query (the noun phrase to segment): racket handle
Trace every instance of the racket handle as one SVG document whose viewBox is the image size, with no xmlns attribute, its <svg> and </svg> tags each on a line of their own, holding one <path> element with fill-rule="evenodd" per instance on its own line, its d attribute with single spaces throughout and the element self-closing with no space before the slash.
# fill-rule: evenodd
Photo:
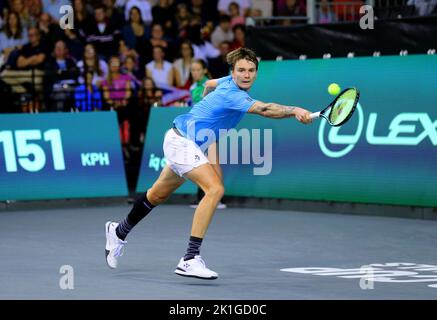
<svg viewBox="0 0 437 320">
<path fill-rule="evenodd" d="M 311 113 L 310 116 L 311 119 L 319 118 L 320 116 L 320 112 L 314 112 L 316 113 Z"/>
</svg>

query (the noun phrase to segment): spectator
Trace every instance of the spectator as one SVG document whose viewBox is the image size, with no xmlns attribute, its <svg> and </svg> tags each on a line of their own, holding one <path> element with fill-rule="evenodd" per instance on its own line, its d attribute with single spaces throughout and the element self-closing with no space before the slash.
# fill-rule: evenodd
<svg viewBox="0 0 437 320">
<path fill-rule="evenodd" d="M 72 108 L 70 96 L 71 88 L 75 88 L 79 72 L 79 71 L 74 60 L 69 57 L 68 49 L 64 41 L 58 40 L 54 47 L 52 55 L 48 57 L 45 66 L 44 89 L 46 105 L 47 111 L 64 111 L 69 110 Z"/>
<path fill-rule="evenodd" d="M 27 31 L 23 29 L 18 15 L 16 12 L 9 12 L 6 21 L 4 29 L 0 34 L 0 54 L 2 54 L 5 62 L 8 61 L 9 55 L 14 51 L 18 52 L 22 47 L 22 46 L 28 42 Z"/>
<path fill-rule="evenodd" d="M 107 63 L 103 60 L 98 58 L 94 45 L 90 44 L 86 44 L 82 61 L 81 59 L 77 64 L 77 66 L 81 72 L 81 74 L 84 74 L 90 71 L 93 75 L 92 84 L 100 88 L 102 81 L 107 77 L 108 73 L 108 67 Z M 79 83 L 83 83 L 84 79 L 81 77 L 79 77 Z"/>
<path fill-rule="evenodd" d="M 90 24 L 87 31 L 87 36 L 86 41 L 95 45 L 97 52 L 102 55 L 104 59 L 108 59 L 109 57 L 117 54 L 119 41 L 120 37 L 120 31 L 116 29 L 114 25 L 107 19 L 105 11 L 105 7 L 103 5 L 99 5 L 95 8 L 94 17 L 94 23 Z"/>
<path fill-rule="evenodd" d="M 335 13 L 331 8 L 330 4 L 328 0 L 321 0 L 318 8 L 316 13 L 317 17 L 317 22 L 323 24 L 336 22 L 337 20 Z"/>
<path fill-rule="evenodd" d="M 4 81 L 11 86 L 14 92 L 19 93 L 28 93 L 32 95 L 28 105 L 22 106 L 25 108 L 29 107 L 29 112 L 38 112 L 40 108 L 40 103 L 41 99 L 40 95 L 43 91 L 42 82 L 43 84 L 44 70 L 44 63 L 46 59 L 46 54 L 45 49 L 41 44 L 41 37 L 38 29 L 34 27 L 30 27 L 28 30 L 29 43 L 23 45 L 22 49 L 18 52 L 18 56 L 16 66 L 19 70 L 15 70 L 5 69 L 1 75 Z"/>
<path fill-rule="evenodd" d="M 209 60 L 209 68 L 208 68 L 211 74 L 212 78 L 216 79 L 219 78 L 229 75 L 229 66 L 227 62 L 226 56 L 230 51 L 230 43 L 228 42 L 223 42 L 219 44 L 220 55 L 218 58 Z"/>
<path fill-rule="evenodd" d="M 191 70 L 192 84 L 190 88 L 191 100 L 191 106 L 193 106 L 202 100 L 206 81 L 209 79 L 208 74 L 209 74 L 206 63 L 202 59 L 197 59 L 192 62 L 191 66 Z"/>
<path fill-rule="evenodd" d="M 188 35 L 188 30 L 191 19 L 191 15 L 189 11 L 188 10 L 187 5 L 183 3 L 179 3 L 177 7 L 176 12 L 175 19 L 176 17 L 176 23 L 178 31 L 178 37 L 181 38 L 186 38 Z"/>
<path fill-rule="evenodd" d="M 141 61 L 139 62 L 145 64 L 153 59 L 153 49 L 156 45 L 162 47 L 165 53 L 166 57 L 170 60 L 174 57 L 173 48 L 172 44 L 168 40 L 164 38 L 164 34 L 163 27 L 159 24 L 153 24 L 151 31 L 151 38 L 143 44 L 143 47 L 139 49 Z"/>
<path fill-rule="evenodd" d="M 141 79 L 139 72 L 138 63 L 137 59 L 133 56 L 130 56 L 132 55 L 126 57 L 125 61 L 123 63 L 122 72 L 130 77 L 130 79 L 131 87 L 133 91 L 133 96 L 134 94 L 134 97 L 141 87 L 141 81 L 138 79 Z"/>
<path fill-rule="evenodd" d="M 241 47 L 244 47 L 245 45 L 245 34 L 246 30 L 244 25 L 237 25 L 233 27 L 234 37 L 234 41 L 231 43 L 230 47 L 230 51 L 232 51 Z"/>
<path fill-rule="evenodd" d="M 120 59 L 116 56 L 111 57 L 109 62 L 110 70 L 107 79 L 104 80 L 102 84 L 105 102 L 109 105 L 111 110 L 116 110 L 120 129 L 121 142 L 122 142 L 126 157 L 128 154 L 126 148 L 130 141 L 130 137 L 129 110 L 128 106 L 129 100 L 132 94 L 130 79 L 130 76 L 120 73 L 121 67 Z"/>
<path fill-rule="evenodd" d="M 218 48 L 219 44 L 224 41 L 227 41 L 232 42 L 234 38 L 234 35 L 231 28 L 230 20 L 230 16 L 226 15 L 221 15 L 219 25 L 215 28 L 211 35 L 211 41 L 214 46 Z"/>
<path fill-rule="evenodd" d="M 41 41 L 41 35 L 39 30 L 35 27 L 30 27 L 28 30 L 29 43 L 23 46 L 17 61 L 17 67 L 20 69 L 35 69 L 44 70 L 44 63 L 46 59 L 46 48 L 43 47 Z"/>
<path fill-rule="evenodd" d="M 102 83 L 103 90 L 105 101 L 109 105 L 111 109 L 117 109 L 122 107 L 126 107 L 132 91 L 131 89 L 130 78 L 128 75 L 121 73 L 121 63 L 119 58 L 115 56 L 110 58 L 109 65 L 110 69 L 107 78 Z"/>
<path fill-rule="evenodd" d="M 67 28 L 63 30 L 63 34 L 61 38 L 67 45 L 67 46 L 72 57 L 77 61 L 78 61 L 82 58 L 84 50 L 84 46 L 82 42 L 79 37 L 73 30 Z"/>
<path fill-rule="evenodd" d="M 40 16 L 43 11 L 43 5 L 41 0 L 24 0 L 24 7 L 29 9 L 28 10 L 29 14 L 32 18 L 32 20 L 35 19 Z"/>
<path fill-rule="evenodd" d="M 86 33 L 85 33 L 88 28 L 88 23 L 91 23 L 85 0 L 73 0 L 74 22 L 74 29 L 70 31 L 75 34 L 78 38 L 81 41 L 85 42 L 86 38 Z"/>
<path fill-rule="evenodd" d="M 150 110 L 153 107 L 162 106 L 162 91 L 157 88 L 152 78 L 146 77 L 142 82 L 142 86 L 141 90 L 139 94 L 139 108 L 141 116 L 138 117 L 139 122 L 138 125 L 140 129 L 139 138 L 139 143 L 144 143 L 145 135 L 145 130 L 147 126 Z"/>
<path fill-rule="evenodd" d="M 112 24 L 116 30 L 121 30 L 123 26 L 125 23 L 124 14 L 120 12 L 118 8 L 115 8 L 115 0 L 103 0 L 102 2 L 106 9 L 105 14 L 107 18 Z"/>
<path fill-rule="evenodd" d="M 208 59 L 212 59 L 217 58 L 220 54 L 219 50 L 215 47 L 208 41 L 204 39 L 204 35 L 201 31 L 201 26 L 198 22 L 194 22 L 190 27 L 189 32 L 189 39 L 192 43 L 193 48 L 194 52 L 194 59 L 201 59 L 206 62 Z"/>
<path fill-rule="evenodd" d="M 36 20 L 32 18 L 27 7 L 24 6 L 24 1 L 22 0 L 12 0 L 11 3 L 11 11 L 16 12 L 18 15 L 20 19 L 22 25 L 24 29 L 28 29 L 35 21 Z"/>
<path fill-rule="evenodd" d="M 148 1 L 146 0 L 127 0 L 125 7 L 125 20 L 127 21 L 129 18 L 129 13 L 132 7 L 138 7 L 141 13 L 141 16 L 143 21 L 146 25 L 150 25 L 153 19 L 152 16 L 151 11 L 151 7 Z"/>
<path fill-rule="evenodd" d="M 173 64 L 175 74 L 176 82 L 176 86 L 183 88 L 188 89 L 190 85 L 190 80 L 189 82 L 191 65 L 194 57 L 194 52 L 192 47 L 190 41 L 186 40 L 180 44 L 180 55 L 181 57 L 176 60 Z"/>
<path fill-rule="evenodd" d="M 122 62 L 124 62 L 128 56 L 132 56 L 135 58 L 139 57 L 138 56 L 138 54 L 135 50 L 131 49 L 127 46 L 126 45 L 124 40 L 120 40 L 119 43 L 119 47 L 118 51 L 119 57 Z"/>
<path fill-rule="evenodd" d="M 93 77 L 94 77 L 92 72 L 86 72 L 84 83 L 76 87 L 74 96 L 75 98 L 75 111 L 87 111 L 102 110 L 102 98 L 101 93 L 97 86 L 93 84 Z"/>
<path fill-rule="evenodd" d="M 149 32 L 150 32 L 145 26 L 142 20 L 140 10 L 136 7 L 132 7 L 130 11 L 129 18 L 129 23 L 124 26 L 122 31 L 122 35 L 125 42 L 127 46 L 131 49 L 135 50 L 139 55 L 144 55 L 144 52 L 141 51 L 144 50 L 144 44 L 147 40 Z"/>
<path fill-rule="evenodd" d="M 56 41 L 62 38 L 63 34 L 62 30 L 58 24 L 53 23 L 51 16 L 47 13 L 43 13 L 39 16 L 38 23 L 38 27 L 40 31 L 41 35 L 41 41 L 47 49 L 50 53 L 53 49 Z"/>
<path fill-rule="evenodd" d="M 236 2 L 239 6 L 240 8 L 243 12 L 244 16 L 248 16 L 250 10 L 252 6 L 252 4 L 251 0 L 219 0 L 217 6 L 218 12 L 222 15 L 224 14 L 228 15 L 230 14 L 229 10 L 229 6 L 231 2 Z"/>
<path fill-rule="evenodd" d="M 157 86 L 160 87 L 161 85 L 166 86 L 173 86 L 175 81 L 174 80 L 174 72 L 172 64 L 164 59 L 165 55 L 164 50 L 161 46 L 155 46 L 153 49 L 153 60 L 146 65 L 146 76 L 152 78 Z"/>
<path fill-rule="evenodd" d="M 168 36 L 175 38 L 176 34 L 175 11 L 173 6 L 171 6 L 169 0 L 159 0 L 157 4 L 152 9 L 153 24 L 159 24 L 163 26 L 164 32 Z"/>
<path fill-rule="evenodd" d="M 286 0 L 284 1 L 279 3 L 278 6 L 278 15 L 280 16 L 295 17 L 304 16 L 305 14 L 305 10 L 301 7 L 297 1 L 298 0 Z M 290 25 L 296 22 L 296 20 L 288 19 L 282 21 L 282 25 Z"/>
<path fill-rule="evenodd" d="M 238 3 L 236 2 L 231 2 L 229 5 L 228 9 L 230 17 L 231 17 L 231 27 L 232 29 L 235 25 L 240 24 L 245 25 L 245 18 L 240 12 L 240 7 Z"/>
</svg>

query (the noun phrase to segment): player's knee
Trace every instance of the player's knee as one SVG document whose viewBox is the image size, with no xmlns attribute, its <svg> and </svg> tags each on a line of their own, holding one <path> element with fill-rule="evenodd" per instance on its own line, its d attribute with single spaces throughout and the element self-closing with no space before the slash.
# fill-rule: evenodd
<svg viewBox="0 0 437 320">
<path fill-rule="evenodd" d="M 206 194 L 211 197 L 218 198 L 216 199 L 220 199 L 223 197 L 224 193 L 224 188 L 223 184 L 219 183 L 217 183 L 207 189 L 205 193 Z"/>
<path fill-rule="evenodd" d="M 152 188 L 148 190 L 147 195 L 148 200 L 154 205 L 156 205 L 160 204 L 164 202 L 168 199 L 169 196 L 168 195 L 158 191 L 154 190 L 154 188 Z"/>
</svg>

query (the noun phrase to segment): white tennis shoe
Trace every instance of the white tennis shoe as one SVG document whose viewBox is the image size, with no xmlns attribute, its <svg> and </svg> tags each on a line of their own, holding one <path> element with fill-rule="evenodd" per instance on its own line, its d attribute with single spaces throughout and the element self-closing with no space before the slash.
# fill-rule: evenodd
<svg viewBox="0 0 437 320">
<path fill-rule="evenodd" d="M 192 259 L 185 261 L 183 257 L 181 259 L 175 271 L 174 272 L 179 275 L 187 277 L 193 277 L 203 279 L 207 279 L 212 280 L 218 278 L 218 274 L 215 272 L 207 268 L 205 263 L 201 257 L 201 256 L 197 255 Z"/>
<path fill-rule="evenodd" d="M 123 248 L 127 241 L 122 240 L 117 236 L 115 231 L 119 223 L 108 221 L 105 225 L 106 242 L 105 253 L 106 257 L 106 261 L 109 267 L 113 269 L 117 268 L 118 264 L 118 258 L 123 255 Z"/>
</svg>

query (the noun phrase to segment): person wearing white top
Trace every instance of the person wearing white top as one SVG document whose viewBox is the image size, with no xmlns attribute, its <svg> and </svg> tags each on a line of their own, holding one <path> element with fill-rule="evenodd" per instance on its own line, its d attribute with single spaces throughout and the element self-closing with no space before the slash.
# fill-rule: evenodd
<svg viewBox="0 0 437 320">
<path fill-rule="evenodd" d="M 174 86 L 174 81 L 173 68 L 172 64 L 164 59 L 164 49 L 158 45 L 153 48 L 153 60 L 146 64 L 146 73 L 147 77 L 149 77 L 153 79 L 157 87 L 164 86 Z"/>
<path fill-rule="evenodd" d="M 175 60 L 173 64 L 177 86 L 180 87 L 184 86 L 187 82 L 190 76 L 190 67 L 193 60 L 194 54 L 193 48 L 190 41 L 187 40 L 182 42 L 180 46 L 180 50 L 181 58 Z"/>
<path fill-rule="evenodd" d="M 234 39 L 234 34 L 231 27 L 231 20 L 229 16 L 227 15 L 222 15 L 220 18 L 219 25 L 215 27 L 215 28 L 211 35 L 211 41 L 213 45 L 217 48 L 218 48 L 220 43 L 225 42 L 232 42 Z"/>
</svg>

